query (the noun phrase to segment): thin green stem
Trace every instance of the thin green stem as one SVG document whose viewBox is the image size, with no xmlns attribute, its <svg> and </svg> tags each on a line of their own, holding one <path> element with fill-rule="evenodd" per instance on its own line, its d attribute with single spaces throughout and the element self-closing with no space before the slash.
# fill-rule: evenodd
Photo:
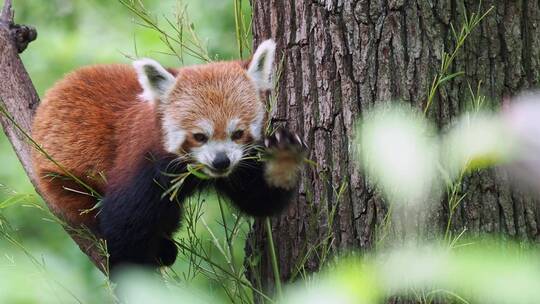
<svg viewBox="0 0 540 304">
<path fill-rule="evenodd" d="M 268 245 L 270 250 L 272 266 L 274 275 L 276 291 L 279 298 L 282 298 L 282 292 L 281 279 L 279 271 L 276 253 L 273 238 L 271 225 L 270 218 L 266 218 L 265 221 L 267 235 Z"/>
<path fill-rule="evenodd" d="M 243 51 L 242 32 L 243 28 L 242 28 L 240 19 L 241 17 L 241 0 L 233 0 L 234 6 L 235 27 L 236 37 L 238 50 L 239 52 L 239 58 L 243 58 Z"/>
<path fill-rule="evenodd" d="M 480 15 L 480 11 L 482 1 L 479 2 L 478 12 L 472 13 L 469 17 L 465 11 L 465 20 L 458 35 L 452 24 L 450 26 L 455 39 L 456 39 L 456 44 L 451 53 L 443 52 L 442 57 L 440 70 L 435 77 L 429 90 L 427 101 L 423 113 L 426 115 L 434 100 L 436 94 L 440 86 L 444 83 L 456 77 L 463 75 L 463 71 L 455 72 L 457 73 L 448 74 L 450 68 L 459 51 L 462 47 L 469 36 L 476 27 L 494 8 L 492 5 L 484 14 Z"/>
<path fill-rule="evenodd" d="M 189 247 L 181 243 L 176 243 L 180 248 L 189 252 L 195 256 L 203 260 L 211 266 L 221 271 L 225 274 L 239 283 L 250 289 L 264 298 L 269 302 L 274 303 L 272 299 L 262 292 L 251 285 L 251 283 L 243 278 L 237 276 L 236 274 L 229 271 L 217 263 L 210 259 L 205 255 L 203 255 Z"/>
</svg>

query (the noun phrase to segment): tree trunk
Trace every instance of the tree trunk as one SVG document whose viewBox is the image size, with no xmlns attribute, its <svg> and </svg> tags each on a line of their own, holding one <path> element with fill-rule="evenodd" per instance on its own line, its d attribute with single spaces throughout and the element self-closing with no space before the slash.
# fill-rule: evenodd
<svg viewBox="0 0 540 304">
<path fill-rule="evenodd" d="M 0 16 L 0 122 L 7 137 L 11 143 L 29 178 L 33 185 L 36 185 L 36 178 L 31 163 L 31 149 L 34 148 L 26 135 L 30 134 L 33 116 L 39 102 L 39 97 L 28 75 L 18 54 L 24 50 L 30 42 L 36 38 L 36 33 L 33 28 L 22 25 L 16 25 L 13 21 L 13 12 L 11 8 L 11 0 L 6 0 Z M 75 228 L 63 226 L 81 249 L 102 272 L 107 273 L 106 260 L 95 236 L 79 227 Z"/>
<path fill-rule="evenodd" d="M 375 104 L 391 100 L 400 100 L 422 110 L 425 106 L 429 88 L 439 69 L 443 51 L 451 52 L 455 46 L 450 24 L 458 31 L 464 21 L 465 9 L 468 15 L 478 10 L 478 0 L 427 1 L 347 0 L 280 0 L 258 1 L 253 0 L 253 28 L 255 44 L 267 38 L 274 38 L 278 45 L 278 62 L 282 59 L 277 95 L 277 106 L 272 116 L 274 124 L 282 124 L 301 134 L 310 148 L 309 158 L 318 164 L 303 171 L 301 187 L 288 212 L 272 220 L 280 273 L 283 281 L 295 278 L 298 267 L 310 247 L 323 244 L 317 248 L 318 254 L 310 253 L 304 268 L 308 272 L 317 270 L 325 256 L 325 242 L 332 252 L 346 248 L 355 248 L 364 251 L 375 247 L 377 232 L 383 221 L 387 210 L 381 197 L 365 179 L 351 156 L 354 123 L 364 112 Z M 442 85 L 427 116 L 442 127 L 467 108 L 470 100 L 468 85 L 475 88 L 481 83 L 481 92 L 497 105 L 503 97 L 537 85 L 540 78 L 540 1 L 527 0 L 519 1 L 484 0 L 480 9 L 481 14 L 495 7 L 466 40 L 449 73 L 464 71 L 464 75 Z M 493 169 L 472 174 L 465 180 L 462 192 L 468 194 L 453 217 L 452 230 L 459 233 L 465 229 L 472 234 L 499 233 L 518 239 L 538 240 L 539 214 L 534 202 L 508 185 L 503 174 Z M 264 222 L 256 221 L 247 248 L 248 256 L 260 256 L 250 276 L 262 278 L 262 285 L 271 290 L 274 279 L 267 246 Z M 449 214 L 442 201 L 423 229 L 429 233 L 440 233 L 444 230 Z M 343 182 L 346 188 L 338 198 L 337 193 Z M 399 226 L 392 225 L 392 234 L 399 234 Z M 335 217 L 331 216 L 332 208 L 336 208 Z"/>
</svg>

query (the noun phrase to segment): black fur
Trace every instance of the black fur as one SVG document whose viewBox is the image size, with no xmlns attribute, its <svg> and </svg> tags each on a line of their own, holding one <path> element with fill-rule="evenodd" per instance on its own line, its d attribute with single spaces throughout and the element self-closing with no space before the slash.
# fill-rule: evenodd
<svg viewBox="0 0 540 304">
<path fill-rule="evenodd" d="M 173 234 L 179 227 L 183 200 L 197 190 L 209 184 L 192 176 L 185 180 L 177 196 L 177 201 L 171 202 L 168 196 L 162 198 L 165 189 L 170 187 L 171 177 L 164 173 L 177 173 L 186 171 L 186 164 L 170 165 L 175 156 L 169 155 L 156 160 L 143 159 L 136 176 L 122 188 L 110 189 L 105 196 L 102 209 L 98 216 L 101 233 L 106 240 L 110 256 L 109 261 L 111 269 L 123 264 L 132 264 L 156 267 L 162 265 L 169 266 L 173 264 L 178 252 L 176 245 L 172 239 Z M 286 207 L 294 191 L 269 186 L 264 177 L 265 163 L 254 159 L 243 160 L 227 178 L 218 179 L 213 181 L 217 191 L 229 197 L 234 205 L 241 211 L 251 216 L 270 216 L 278 213 Z M 270 137 L 270 146 L 266 149 L 296 149 L 299 143 L 295 143 L 289 133 L 286 147 L 282 141 Z"/>
<path fill-rule="evenodd" d="M 157 160 L 143 159 L 137 174 L 125 187 L 114 189 L 109 189 L 104 197 L 103 206 L 98 216 L 101 234 L 107 242 L 107 247 L 109 254 L 109 264 L 112 269 L 121 264 L 132 264 L 154 266 L 164 265 L 168 266 L 174 263 L 177 253 L 177 248 L 172 238 L 172 234 L 179 228 L 180 222 L 182 200 L 170 201 L 168 196 L 162 198 L 165 189 L 170 187 L 171 178 L 163 172 L 172 173 L 185 171 L 185 164 L 171 165 L 172 157 L 168 156 Z M 184 183 L 177 197 L 184 198 L 190 195 L 199 185 L 200 181 L 190 176 Z"/>
<path fill-rule="evenodd" d="M 240 164 L 237 169 L 226 178 L 218 179 L 215 184 L 217 191 L 229 197 L 232 203 L 241 211 L 249 215 L 258 217 L 275 215 L 281 212 L 288 204 L 294 191 L 269 186 L 264 179 L 264 162 L 257 161 L 256 159 L 249 159 Z"/>
<path fill-rule="evenodd" d="M 248 215 L 260 217 L 274 215 L 280 213 L 289 203 L 294 192 L 294 189 L 286 189 L 270 186 L 266 181 L 264 175 L 266 162 L 260 161 L 254 157 L 255 151 L 251 151 L 251 156 L 238 165 L 234 172 L 226 178 L 218 179 L 215 184 L 217 191 L 229 197 L 234 205 L 240 210 Z M 264 143 L 265 149 L 263 153 L 264 157 L 271 159 L 277 154 L 285 152 L 301 161 L 303 157 L 305 146 L 298 136 L 284 129 L 278 129 L 274 134 L 265 138 Z"/>
</svg>

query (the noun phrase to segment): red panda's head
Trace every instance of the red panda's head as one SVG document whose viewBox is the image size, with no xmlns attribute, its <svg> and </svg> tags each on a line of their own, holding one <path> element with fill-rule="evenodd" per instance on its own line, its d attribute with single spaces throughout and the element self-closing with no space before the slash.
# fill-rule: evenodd
<svg viewBox="0 0 540 304">
<path fill-rule="evenodd" d="M 164 147 L 166 151 L 188 157 L 193 161 L 204 165 L 204 171 L 211 176 L 216 177 L 226 176 L 237 166 L 253 143 L 261 139 L 266 116 L 266 108 L 261 98 L 261 92 L 271 89 L 272 69 L 275 51 L 275 43 L 271 40 L 267 40 L 258 47 L 247 69 L 239 61 L 220 62 L 184 68 L 175 77 L 154 60 L 144 59 L 134 62 L 143 91 L 141 98 L 153 103 L 161 120 Z"/>
</svg>

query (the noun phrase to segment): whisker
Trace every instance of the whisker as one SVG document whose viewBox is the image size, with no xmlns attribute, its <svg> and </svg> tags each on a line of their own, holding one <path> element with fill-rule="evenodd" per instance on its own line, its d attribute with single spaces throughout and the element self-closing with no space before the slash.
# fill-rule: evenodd
<svg viewBox="0 0 540 304">
<path fill-rule="evenodd" d="M 182 163 L 188 161 L 192 158 L 192 153 L 187 153 L 180 155 L 172 160 L 171 160 L 167 166 L 167 169 L 169 169 L 172 167 L 174 167 L 181 164 Z"/>
</svg>

